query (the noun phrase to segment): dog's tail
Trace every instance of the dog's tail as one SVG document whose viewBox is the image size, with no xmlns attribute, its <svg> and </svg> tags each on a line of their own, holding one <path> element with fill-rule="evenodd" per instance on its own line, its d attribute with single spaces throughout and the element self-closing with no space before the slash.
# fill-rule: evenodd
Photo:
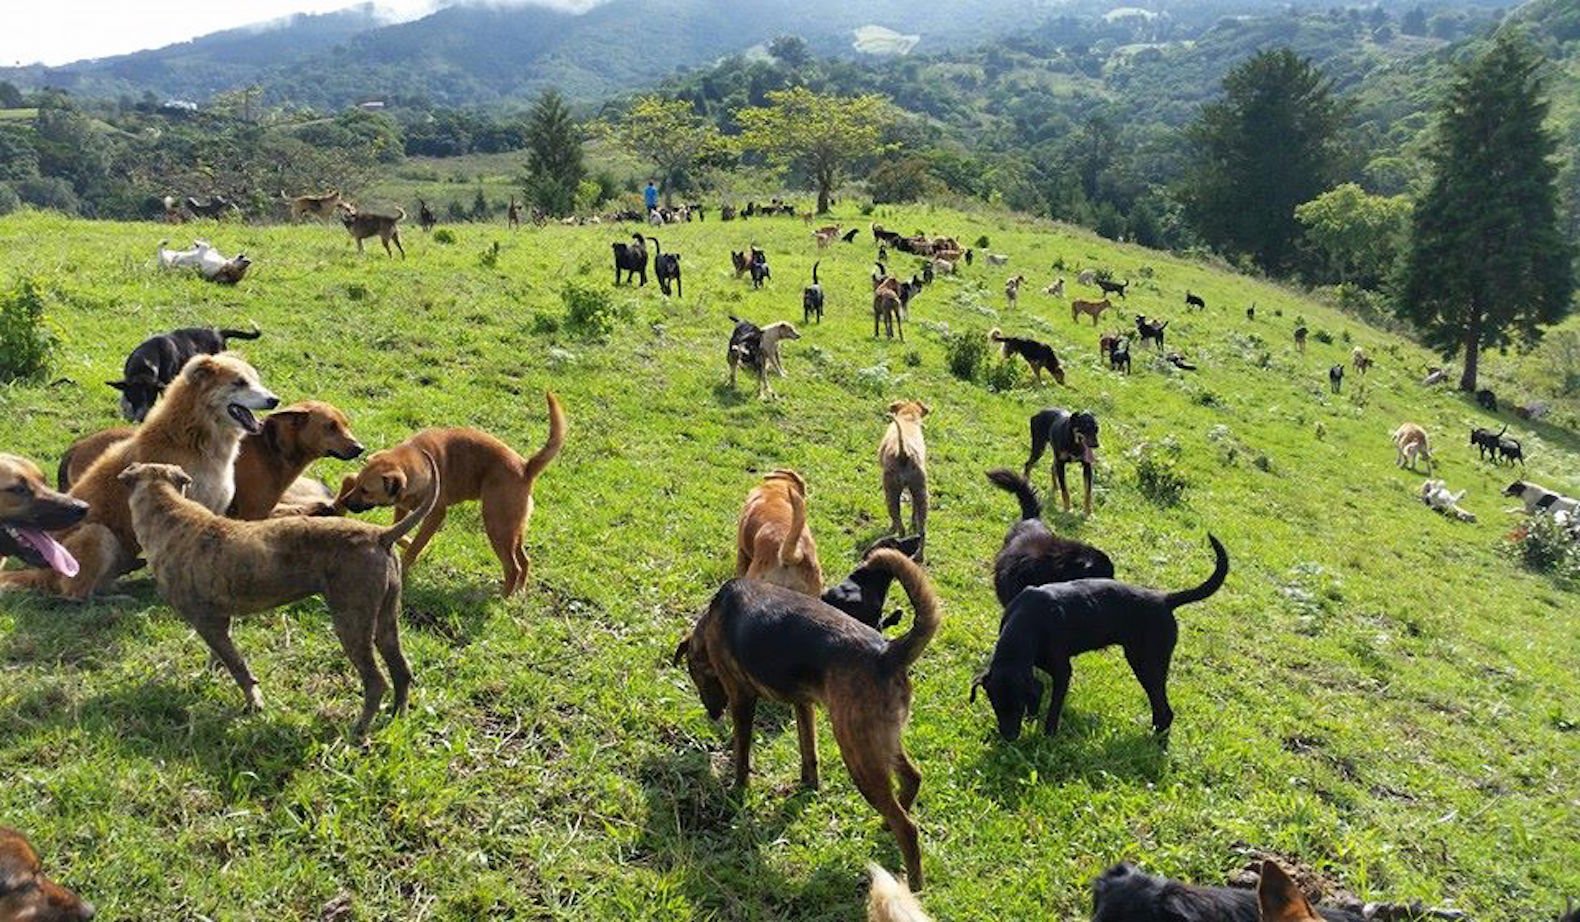
<svg viewBox="0 0 1580 922">
<path fill-rule="evenodd" d="M 880 549 L 867 558 L 868 565 L 891 576 L 903 586 L 915 613 L 912 630 L 891 643 L 883 655 L 884 662 L 902 669 L 907 668 L 917 660 L 938 630 L 941 623 L 941 614 L 939 602 L 924 571 L 914 562 L 898 550 Z"/>
<path fill-rule="evenodd" d="M 818 272 L 820 261 L 814 263 L 812 271 L 812 282 L 813 286 L 819 286 Z"/>
<path fill-rule="evenodd" d="M 396 544 L 433 512 L 439 501 L 441 490 L 440 476 L 437 464 L 432 455 L 424 451 L 423 455 L 428 467 L 430 484 L 429 494 L 420 507 L 383 532 L 377 541 L 387 551 L 391 550 Z"/>
<path fill-rule="evenodd" d="M 1007 469 L 1000 468 L 988 471 L 986 475 L 989 480 L 1000 489 L 1014 494 L 1019 501 L 1022 521 L 1040 518 L 1042 510 L 1041 504 L 1034 490 L 1026 479 Z"/>
<path fill-rule="evenodd" d="M 909 889 L 876 863 L 868 863 L 868 869 L 871 880 L 868 897 L 867 922 L 932 922 Z"/>
<path fill-rule="evenodd" d="M 547 439 L 542 447 L 524 462 L 522 478 L 529 491 L 536 479 L 562 449 L 567 429 L 567 422 L 560 403 L 552 392 L 545 392 L 549 418 L 549 430 Z"/>
<path fill-rule="evenodd" d="M 781 542 L 777 557 L 780 566 L 790 567 L 800 564 L 804 556 L 800 551 L 799 539 L 806 528 L 807 520 L 804 494 L 799 490 L 792 489 L 787 493 L 792 513 L 790 525 Z"/>
<path fill-rule="evenodd" d="M 227 347 L 229 339 L 255 340 L 261 337 L 261 331 L 254 322 L 251 331 L 244 331 L 232 329 L 221 329 L 217 331 L 222 340 L 227 341 Z"/>
<path fill-rule="evenodd" d="M 1505 424 L 1497 435 L 1496 437 L 1500 438 L 1506 433 L 1508 428 L 1508 424 Z"/>
<path fill-rule="evenodd" d="M 648 236 L 646 239 L 652 242 L 655 253 L 655 258 L 662 255 L 660 244 L 656 237 Z"/>
<path fill-rule="evenodd" d="M 1216 562 L 1214 571 L 1204 583 L 1192 589 L 1183 590 L 1166 594 L 1164 601 L 1171 611 L 1180 606 L 1205 600 L 1217 592 L 1222 586 L 1229 571 L 1229 559 L 1226 551 L 1217 538 L 1209 533 L 1208 538 L 1214 551 Z"/>
<path fill-rule="evenodd" d="M 396 219 L 397 222 L 405 219 L 407 215 L 403 208 L 397 206 L 396 209 L 397 214 Z"/>
</svg>

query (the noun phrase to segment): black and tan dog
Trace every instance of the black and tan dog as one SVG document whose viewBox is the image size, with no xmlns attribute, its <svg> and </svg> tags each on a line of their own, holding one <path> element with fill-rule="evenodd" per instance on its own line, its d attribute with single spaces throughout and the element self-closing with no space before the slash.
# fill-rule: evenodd
<svg viewBox="0 0 1580 922">
<path fill-rule="evenodd" d="M 75 576 L 79 566 L 73 556 L 48 532 L 70 527 L 81 521 L 89 510 L 88 504 L 50 489 L 44 482 L 41 470 L 31 461 L 14 455 L 0 454 L 0 562 L 9 557 L 16 557 L 28 566 L 51 569 L 68 577 Z"/>
<path fill-rule="evenodd" d="M 1102 551 L 1089 545 L 1055 535 L 1040 519 L 1042 508 L 1040 501 L 1027 480 L 1006 469 L 987 471 L 987 477 L 996 487 L 1017 496 L 1021 519 L 1012 525 L 994 561 L 994 589 L 1000 605 L 1006 608 L 1026 587 L 1091 578 L 1113 578 L 1115 571 L 1111 559 Z"/>
<path fill-rule="evenodd" d="M 188 361 L 197 355 L 216 354 L 227 350 L 230 339 L 257 340 L 262 334 L 256 327 L 250 331 L 196 327 L 180 329 L 150 337 L 135 347 L 124 362 L 122 380 L 106 383 L 121 393 L 120 407 L 123 417 L 129 422 L 141 422 Z"/>
<path fill-rule="evenodd" d="M 1007 359 L 1017 354 L 1025 359 L 1033 371 L 1036 384 L 1041 384 L 1040 375 L 1045 368 L 1052 378 L 1060 384 L 1065 384 L 1065 373 L 1054 350 L 1045 343 L 1030 339 L 1003 336 L 999 328 L 995 327 L 989 331 L 989 340 L 1000 345 L 1002 356 Z"/>
<path fill-rule="evenodd" d="M 1031 470 L 1051 444 L 1054 452 L 1052 468 L 1055 483 L 1060 492 L 1064 511 L 1070 511 L 1070 502 L 1066 479 L 1065 468 L 1070 461 L 1079 461 L 1082 467 L 1084 490 L 1083 508 L 1086 515 L 1091 513 L 1092 470 L 1095 460 L 1094 451 L 1099 447 L 1097 419 L 1090 411 L 1071 412 L 1060 408 L 1045 408 L 1030 419 L 1030 455 L 1023 469 L 1023 478 L 1029 479 Z"/>
<path fill-rule="evenodd" d="M 1344 910 L 1324 907 L 1315 911 L 1285 871 L 1272 861 L 1263 861 L 1257 890 L 1196 886 L 1145 873 L 1127 862 L 1112 866 L 1093 882 L 1093 914 L 1090 922 L 1325 922 L 1361 922 L 1362 917 Z"/>
<path fill-rule="evenodd" d="M 83 900 L 75 893 L 45 876 L 39 858 L 25 837 L 15 829 L 0 826 L 0 919 L 4 922 L 87 922 L 97 913 L 92 904 Z"/>
<path fill-rule="evenodd" d="M 1032 669 L 1040 668 L 1052 677 L 1052 692 L 1043 727 L 1047 736 L 1056 733 L 1071 677 L 1071 661 L 1076 655 L 1118 644 L 1123 648 L 1127 660 L 1150 701 L 1153 729 L 1159 736 L 1168 732 L 1175 716 L 1167 698 L 1167 678 L 1179 630 L 1174 611 L 1180 606 L 1204 600 L 1220 589 L 1229 571 L 1229 558 L 1219 540 L 1208 535 L 1216 557 L 1215 570 L 1205 582 L 1192 589 L 1170 592 L 1104 579 L 1087 579 L 1029 587 L 1016 596 L 1004 614 L 997 643 L 987 670 L 973 681 L 970 700 L 974 701 L 977 687 L 985 688 L 994 710 L 1000 734 L 1008 741 L 1018 739 L 1023 721 L 1034 719 L 1042 688 Z"/>
<path fill-rule="evenodd" d="M 885 570 L 904 586 L 916 615 L 912 630 L 894 641 L 816 598 L 752 579 L 731 579 L 717 592 L 691 632 L 680 641 L 673 658 L 677 665 L 683 657 L 708 715 L 716 720 L 728 709 L 732 722 L 736 786 L 744 788 L 749 778 L 752 729 L 757 702 L 765 697 L 794 705 L 804 785 L 819 786 L 813 704 L 824 705 L 844 761 L 859 792 L 885 819 L 900 846 L 911 888 L 921 890 L 923 879 L 917 827 L 908 814 L 920 787 L 921 775 L 904 750 L 901 735 L 910 710 L 911 686 L 908 671 L 937 632 L 941 619 L 938 602 L 922 569 L 899 552 L 885 549 L 872 554 L 869 565 Z"/>
</svg>

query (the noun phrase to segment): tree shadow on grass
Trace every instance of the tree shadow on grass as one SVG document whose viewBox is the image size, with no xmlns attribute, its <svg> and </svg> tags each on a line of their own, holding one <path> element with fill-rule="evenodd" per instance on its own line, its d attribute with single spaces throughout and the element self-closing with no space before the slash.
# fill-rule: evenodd
<svg viewBox="0 0 1580 922">
<path fill-rule="evenodd" d="M 1029 797 L 1037 786 L 1079 780 L 1098 788 L 1119 784 L 1160 782 L 1167 769 L 1167 738 L 1155 735 L 1147 728 L 1118 733 L 1100 732 L 1111 717 L 1080 712 L 1066 705 L 1057 734 L 1050 738 L 1042 733 L 1041 718 L 1025 727 L 1019 741 L 1003 741 L 990 718 L 984 726 L 992 739 L 975 764 L 981 792 L 1002 805 L 1014 805 Z"/>
</svg>

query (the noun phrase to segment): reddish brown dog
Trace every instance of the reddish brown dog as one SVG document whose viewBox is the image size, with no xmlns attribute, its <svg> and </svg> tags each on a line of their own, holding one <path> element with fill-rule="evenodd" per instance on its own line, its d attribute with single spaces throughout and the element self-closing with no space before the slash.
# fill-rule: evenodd
<svg viewBox="0 0 1580 922">
<path fill-rule="evenodd" d="M 43 874 L 39 859 L 24 836 L 14 829 L 0 827 L 0 919 L 4 922 L 80 922 L 94 918 L 95 908 L 72 891 L 54 882 Z"/>
<path fill-rule="evenodd" d="M 822 574 L 815 542 L 807 524 L 805 503 L 806 483 L 797 472 L 779 468 L 765 476 L 762 482 L 749 493 L 738 522 L 736 576 L 763 580 L 816 598 L 822 594 Z"/>
<path fill-rule="evenodd" d="M 441 484 L 439 506 L 425 519 L 403 554 L 403 567 L 408 571 L 444 521 L 449 507 L 463 502 L 480 501 L 485 531 L 504 571 L 501 593 L 507 597 L 520 589 L 529 577 L 530 561 L 522 542 L 534 508 L 533 489 L 536 480 L 562 448 L 567 422 L 558 400 L 552 392 L 546 394 L 549 417 L 549 436 L 541 449 L 526 459 L 494 436 L 471 428 L 427 429 L 389 449 L 372 454 L 359 474 L 345 479 L 335 505 L 358 513 L 380 506 L 394 506 L 397 522 L 419 507 L 432 488 L 425 453 L 437 462 Z"/>
</svg>

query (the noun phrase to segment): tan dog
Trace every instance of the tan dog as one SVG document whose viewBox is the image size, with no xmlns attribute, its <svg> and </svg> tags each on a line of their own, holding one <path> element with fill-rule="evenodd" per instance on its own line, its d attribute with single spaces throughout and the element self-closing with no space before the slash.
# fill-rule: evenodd
<svg viewBox="0 0 1580 922">
<path fill-rule="evenodd" d="M 274 412 L 262 422 L 262 433 L 244 437 L 237 457 L 235 472 L 235 498 L 226 513 L 236 519 L 257 520 L 277 515 L 321 514 L 330 510 L 330 502 L 301 504 L 299 494 L 292 503 L 283 501 L 311 463 L 326 456 L 349 461 L 361 455 L 364 447 L 352 436 L 347 417 L 337 408 L 321 401 L 304 401 Z M 132 436 L 136 431 L 129 427 L 117 427 L 84 437 L 70 446 L 59 464 L 58 479 L 66 490 L 111 446 Z"/>
<path fill-rule="evenodd" d="M 932 922 L 932 918 L 925 912 L 913 894 L 887 871 L 875 863 L 868 863 L 870 879 L 867 907 L 867 922 Z"/>
<path fill-rule="evenodd" d="M 307 216 L 322 219 L 332 217 L 344 201 L 337 189 L 317 195 L 288 196 L 282 189 L 280 197 L 289 201 L 292 221 L 296 222 Z"/>
<path fill-rule="evenodd" d="M 67 576 L 75 575 L 79 564 L 49 532 L 69 527 L 81 521 L 88 512 L 87 504 L 50 489 L 44 482 L 41 470 L 29 460 L 14 455 L 0 454 L 0 564 L 8 557 L 16 557 L 30 567 L 45 567 Z"/>
<path fill-rule="evenodd" d="M 1299 888 L 1283 869 L 1274 861 L 1264 860 L 1259 878 L 1257 890 L 1259 910 L 1261 922 L 1323 922 L 1322 917 L 1315 911 Z"/>
<path fill-rule="evenodd" d="M 362 681 L 364 703 L 353 734 L 362 740 L 388 685 L 377 668 L 373 653 L 376 646 L 394 685 L 393 713 L 400 713 L 406 705 L 412 675 L 400 647 L 398 632 L 403 569 L 393 550 L 395 543 L 433 511 L 442 488 L 432 457 L 425 459 L 430 488 L 420 507 L 388 529 L 349 519 L 295 518 L 245 522 L 223 518 L 183 495 L 193 479 L 178 467 L 164 464 L 131 464 L 117 478 L 130 489 L 131 519 L 163 598 L 189 622 L 229 671 L 244 694 L 249 711 L 262 709 L 257 682 L 230 638 L 232 616 L 255 613 L 315 595 L 322 595 L 331 611 L 335 632 Z"/>
<path fill-rule="evenodd" d="M 393 216 L 361 212 L 352 203 L 341 201 L 338 206 L 341 211 L 341 221 L 356 243 L 359 254 L 365 253 L 363 240 L 378 235 L 388 255 L 394 256 L 389 244 L 393 243 L 405 259 L 404 247 L 400 240 L 397 224 L 407 216 L 404 210 L 397 207 L 397 214 Z"/>
<path fill-rule="evenodd" d="M 1396 449 L 1396 465 L 1414 470 L 1418 456 L 1426 460 L 1428 472 L 1432 470 L 1433 461 L 1427 434 L 1421 426 L 1408 422 L 1402 424 L 1390 434 Z"/>
<path fill-rule="evenodd" d="M 133 462 L 175 464 L 194 480 L 188 495 L 216 514 L 228 508 L 234 496 L 235 461 L 242 436 L 263 429 L 252 411 L 277 407 L 279 400 L 260 385 L 257 372 L 237 355 L 201 355 L 189 361 L 133 437 L 110 447 L 73 485 L 69 495 L 90 505 L 86 518 L 63 536 L 63 544 L 81 566 L 73 578 L 49 569 L 0 574 L 0 589 L 27 588 L 81 600 L 135 567 L 140 547 L 131 522 L 128 488 L 117 476 Z"/>
<path fill-rule="evenodd" d="M 748 495 L 738 520 L 736 576 L 762 580 L 816 597 L 822 594 L 822 574 L 815 542 L 807 523 L 805 503 L 806 483 L 797 472 L 787 469 L 778 469 L 768 474 Z"/>
<path fill-rule="evenodd" d="M 1015 308 L 1018 303 L 1018 297 L 1019 291 L 1025 280 L 1023 274 L 1008 278 L 1005 284 L 1005 292 L 1008 302 L 1009 308 Z"/>
<path fill-rule="evenodd" d="M 424 456 L 429 455 L 437 462 L 442 489 L 437 510 L 427 517 L 402 556 L 408 570 L 445 521 L 449 507 L 468 501 L 480 501 L 485 532 L 505 572 L 500 592 L 507 597 L 523 587 L 530 573 L 530 560 L 522 543 L 534 509 L 533 490 L 535 481 L 562 449 L 566 431 L 566 420 L 559 401 L 552 392 L 546 394 L 549 418 L 549 436 L 540 450 L 527 459 L 493 436 L 472 428 L 428 429 L 389 449 L 372 454 L 359 474 L 345 479 L 335 505 L 360 513 L 379 506 L 394 506 L 397 521 L 410 514 L 432 490 Z"/>
<path fill-rule="evenodd" d="M 18 830 L 0 826 L 0 919 L 4 922 L 87 922 L 97 913 L 93 905 L 82 900 L 77 894 L 55 882 L 43 874 L 40 861 L 26 838 Z"/>
<path fill-rule="evenodd" d="M 1094 328 L 1098 324 L 1101 314 L 1112 306 L 1108 298 L 1097 301 L 1091 301 L 1076 299 L 1072 301 L 1072 321 L 1077 322 L 1082 313 L 1089 315 L 1092 319 Z"/>
<path fill-rule="evenodd" d="M 777 371 L 780 377 L 786 377 L 779 348 L 780 341 L 797 340 L 801 338 L 799 331 L 789 321 L 777 321 L 761 327 L 761 348 L 764 372 Z"/>
<path fill-rule="evenodd" d="M 909 491 L 912 505 L 911 529 L 922 538 L 915 559 L 924 560 L 928 500 L 925 445 L 922 429 L 922 420 L 930 411 L 926 405 L 918 401 L 895 401 L 887 408 L 892 420 L 878 445 L 878 460 L 882 474 L 882 482 L 893 533 L 902 537 L 906 534 L 901 518 L 902 492 Z"/>
</svg>

